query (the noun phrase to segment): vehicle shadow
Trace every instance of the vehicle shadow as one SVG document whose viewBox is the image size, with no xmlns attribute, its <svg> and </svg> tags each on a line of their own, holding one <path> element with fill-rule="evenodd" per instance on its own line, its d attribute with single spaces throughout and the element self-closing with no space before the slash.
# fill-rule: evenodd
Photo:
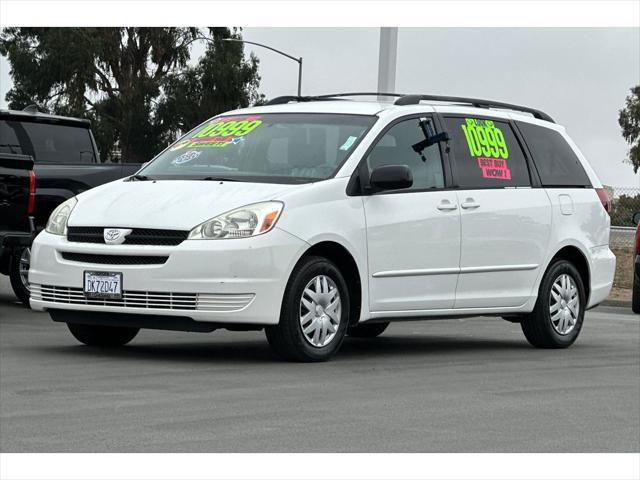
<svg viewBox="0 0 640 480">
<path fill-rule="evenodd" d="M 221 362 L 248 363 L 283 363 L 271 350 L 265 338 L 260 336 L 251 341 L 241 340 L 235 341 L 226 339 L 220 342 L 210 341 L 205 342 L 137 343 L 135 339 L 131 344 L 120 348 L 106 349 L 73 344 L 74 340 L 69 338 L 70 345 L 62 346 L 44 346 L 32 347 L 39 351 L 81 357 L 93 357 L 136 360 L 151 360 L 155 362 L 176 362 L 199 363 Z M 447 354 L 448 359 L 458 354 L 468 359 L 467 354 L 473 352 L 518 352 L 532 348 L 523 340 L 500 340 L 484 338 L 465 338 L 415 334 L 409 335 L 389 335 L 371 339 L 363 339 L 347 338 L 332 362 L 360 360 L 370 357 L 425 357 Z"/>
</svg>

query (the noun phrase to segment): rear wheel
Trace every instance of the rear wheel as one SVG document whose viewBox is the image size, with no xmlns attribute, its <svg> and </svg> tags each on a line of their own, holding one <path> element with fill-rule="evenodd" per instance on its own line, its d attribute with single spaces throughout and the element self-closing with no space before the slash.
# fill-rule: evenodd
<svg viewBox="0 0 640 480">
<path fill-rule="evenodd" d="M 286 288 L 283 300 L 279 324 L 265 328 L 267 339 L 271 347 L 280 357 L 290 361 L 315 362 L 328 360 L 338 351 L 344 339 L 348 324 L 349 296 L 346 283 L 341 273 L 334 263 L 324 257 L 310 256 L 301 260 L 292 273 Z"/>
<path fill-rule="evenodd" d="M 565 348 L 573 344 L 579 335 L 583 323 L 586 300 L 584 285 L 577 269 L 569 262 L 565 260 L 558 260 L 551 265 L 543 278 L 539 289 L 538 298 L 533 312 L 522 319 L 521 326 L 522 330 L 530 344 L 538 348 Z"/>
<path fill-rule="evenodd" d="M 379 323 L 366 323 L 349 328 L 347 334 L 352 337 L 367 338 L 373 338 L 378 336 L 384 332 L 387 328 L 389 326 L 389 322 L 383 322 Z"/>
<path fill-rule="evenodd" d="M 67 323 L 69 330 L 76 339 L 85 345 L 103 347 L 117 347 L 122 346 L 130 342 L 139 332 L 139 328 L 119 327 L 113 327 L 81 324 L 71 323 Z"/>
<path fill-rule="evenodd" d="M 10 280 L 14 293 L 23 304 L 28 307 L 30 306 L 29 299 L 30 294 L 29 290 L 28 273 L 30 265 L 30 258 L 31 252 L 30 247 L 26 247 L 17 252 L 17 254 L 11 259 L 10 274 Z"/>
</svg>

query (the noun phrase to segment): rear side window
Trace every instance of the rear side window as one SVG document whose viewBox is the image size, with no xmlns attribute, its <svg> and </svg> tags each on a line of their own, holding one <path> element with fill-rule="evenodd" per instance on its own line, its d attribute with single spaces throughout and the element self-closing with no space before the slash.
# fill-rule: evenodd
<svg viewBox="0 0 640 480">
<path fill-rule="evenodd" d="M 509 123 L 496 120 L 467 117 L 446 117 L 445 122 L 453 144 L 454 161 L 460 188 L 468 189 L 481 188 L 498 188 L 524 186 L 531 186 L 529 171 L 526 160 L 521 147 Z"/>
<path fill-rule="evenodd" d="M 543 186 L 561 186 L 590 187 L 591 183 L 576 154 L 560 133 L 554 130 L 524 122 L 517 122 L 518 127 L 522 133 L 533 157 L 534 162 L 541 179 Z"/>
<path fill-rule="evenodd" d="M 0 120 L 0 152 L 22 154 L 32 156 L 37 163 L 95 163 L 94 150 L 89 130 L 86 128 L 52 124 L 9 120 Z"/>
</svg>

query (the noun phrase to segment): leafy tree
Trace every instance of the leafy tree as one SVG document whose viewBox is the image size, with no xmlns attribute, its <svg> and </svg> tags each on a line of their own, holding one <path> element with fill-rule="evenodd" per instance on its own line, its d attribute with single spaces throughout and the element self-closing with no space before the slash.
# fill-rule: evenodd
<svg viewBox="0 0 640 480">
<path fill-rule="evenodd" d="M 630 145 L 629 156 L 629 160 L 634 169 L 635 174 L 640 167 L 640 85 L 630 88 L 631 94 L 626 97 L 625 107 L 619 111 L 619 123 L 622 129 L 622 134 L 624 138 Z"/>
<path fill-rule="evenodd" d="M 216 113 L 264 102 L 264 95 L 257 93 L 260 79 L 258 73 L 258 60 L 252 53 L 248 62 L 238 62 L 236 58 L 243 58 L 243 45 L 238 42 L 225 42 L 223 38 L 240 38 L 238 35 L 232 37 L 226 28 L 211 28 L 210 33 L 210 40 L 207 44 L 206 51 L 195 66 L 168 75 L 164 84 L 165 97 L 159 107 L 162 116 L 171 126 L 172 130 L 185 132 Z"/>
<path fill-rule="evenodd" d="M 240 43 L 221 41 L 226 37 L 241 38 L 239 31 L 222 28 L 209 28 L 206 33 L 197 28 L 5 28 L 0 36 L 0 53 L 9 58 L 14 85 L 6 97 L 10 108 L 19 109 L 34 103 L 41 109 L 59 114 L 90 118 L 102 156 L 112 153 L 117 142 L 125 162 L 142 162 L 149 159 L 175 137 L 179 131 L 188 129 L 201 119 L 215 115 L 223 109 L 247 106 L 250 101 L 258 98 L 258 60 L 253 56 L 246 62 Z M 196 67 L 188 67 L 193 42 L 210 38 L 212 43 Z M 215 92 L 215 101 L 206 98 L 206 92 Z M 196 113 L 187 113 L 187 106 Z"/>
</svg>

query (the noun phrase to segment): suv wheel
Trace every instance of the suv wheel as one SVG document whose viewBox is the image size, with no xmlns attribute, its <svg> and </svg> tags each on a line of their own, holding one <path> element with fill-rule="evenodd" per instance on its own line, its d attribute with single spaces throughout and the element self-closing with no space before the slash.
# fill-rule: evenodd
<svg viewBox="0 0 640 480">
<path fill-rule="evenodd" d="M 347 334 L 352 337 L 367 338 L 373 338 L 378 336 L 384 332 L 387 328 L 389 326 L 389 322 L 383 322 L 379 323 L 366 323 L 349 328 Z"/>
<path fill-rule="evenodd" d="M 113 327 L 94 325 L 79 324 L 73 323 L 67 323 L 69 330 L 76 339 L 85 345 L 103 347 L 117 347 L 122 346 L 130 342 L 139 332 L 139 328 L 121 327 Z"/>
<path fill-rule="evenodd" d="M 26 247 L 16 253 L 18 254 L 11 259 L 10 274 L 10 280 L 14 293 L 25 306 L 29 307 L 29 295 L 30 297 L 28 278 L 28 274 L 30 263 L 30 256 L 31 252 L 30 247 Z"/>
<path fill-rule="evenodd" d="M 334 263 L 322 257 L 310 256 L 302 260 L 295 268 L 290 278 L 284 294 L 279 324 L 265 328 L 267 339 L 271 347 L 280 357 L 290 361 L 315 362 L 328 360 L 338 351 L 344 339 L 349 319 L 349 296 L 346 283 L 341 273 Z"/>
<path fill-rule="evenodd" d="M 521 323 L 521 327 L 529 343 L 538 348 L 566 348 L 575 342 L 582 327 L 586 301 L 586 297 L 583 282 L 576 268 L 569 262 L 565 260 L 558 260 L 550 266 L 541 283 L 536 304 L 532 313 L 524 317 Z"/>
</svg>

